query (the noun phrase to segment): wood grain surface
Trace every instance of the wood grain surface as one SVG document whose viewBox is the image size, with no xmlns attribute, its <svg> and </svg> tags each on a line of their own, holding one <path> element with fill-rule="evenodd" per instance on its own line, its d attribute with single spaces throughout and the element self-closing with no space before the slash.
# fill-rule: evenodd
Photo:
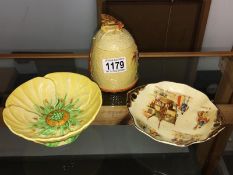
<svg viewBox="0 0 233 175">
<path fill-rule="evenodd" d="M 139 58 L 149 58 L 153 59 L 160 58 L 184 58 L 191 57 L 189 58 L 197 57 L 195 58 L 202 57 L 203 60 L 204 58 L 205 57 L 213 57 L 213 59 L 219 57 L 229 57 L 233 56 L 233 51 L 214 51 L 210 52 L 139 52 Z M 57 54 L 51 53 L 44 53 L 46 54 L 40 53 L 21 53 L 14 54 L 9 53 L 9 54 L 4 53 L 0 53 L 0 59 L 89 59 L 89 53 L 55 53 Z"/>
</svg>

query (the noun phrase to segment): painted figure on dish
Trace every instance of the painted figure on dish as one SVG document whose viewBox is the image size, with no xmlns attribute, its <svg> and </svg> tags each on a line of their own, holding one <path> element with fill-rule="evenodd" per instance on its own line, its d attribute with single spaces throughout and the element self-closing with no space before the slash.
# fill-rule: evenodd
<svg viewBox="0 0 233 175">
<path fill-rule="evenodd" d="M 194 129 L 196 129 L 200 128 L 209 122 L 208 111 L 199 111 L 198 114 L 196 127 L 195 125 Z"/>
<path fill-rule="evenodd" d="M 144 111 L 144 116 L 148 118 L 148 119 L 153 116 L 157 117 L 159 120 L 159 125 L 160 127 L 160 122 L 164 120 L 165 121 L 171 123 L 175 125 L 177 118 L 179 115 L 183 115 L 189 108 L 188 104 L 190 99 L 190 97 L 184 95 L 166 91 L 158 87 L 157 86 L 154 92 L 155 97 L 154 98 L 147 106 L 147 107 Z"/>
</svg>

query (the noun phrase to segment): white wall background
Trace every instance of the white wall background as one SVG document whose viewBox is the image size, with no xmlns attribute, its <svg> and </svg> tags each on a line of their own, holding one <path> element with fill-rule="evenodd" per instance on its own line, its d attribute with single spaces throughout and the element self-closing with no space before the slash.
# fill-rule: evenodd
<svg viewBox="0 0 233 175">
<path fill-rule="evenodd" d="M 212 0 L 211 8 L 209 14 L 208 22 L 207 23 L 206 30 L 203 42 L 202 50 L 205 51 L 209 51 L 220 50 L 224 51 L 231 50 L 231 49 L 233 45 L 233 0 Z M 201 58 L 199 61 L 198 70 L 214 70 L 218 69 L 218 64 L 219 60 L 218 59 L 208 58 Z"/>
<path fill-rule="evenodd" d="M 0 50 L 7 50 L 44 49 L 48 50 L 72 49 L 87 50 L 91 41 L 92 36 L 96 28 L 96 0 L 0 0 Z"/>
<path fill-rule="evenodd" d="M 81 51 L 88 51 L 92 37 L 96 29 L 97 24 L 96 17 L 96 0 L 0 0 L 0 50 L 47 50 L 71 50 L 73 49 Z M 203 45 L 203 51 L 218 50 L 230 50 L 233 44 L 233 0 L 213 0 L 212 3 L 205 35 Z M 217 69 L 218 59 L 204 58 L 199 62 L 198 69 L 201 70 L 210 70 Z M 0 61 L 0 66 L 3 65 Z"/>
</svg>

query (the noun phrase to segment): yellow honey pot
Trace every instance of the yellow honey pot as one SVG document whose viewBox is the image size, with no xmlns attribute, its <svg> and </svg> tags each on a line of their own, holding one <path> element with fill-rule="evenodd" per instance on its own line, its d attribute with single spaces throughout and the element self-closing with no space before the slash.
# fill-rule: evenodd
<svg viewBox="0 0 233 175">
<path fill-rule="evenodd" d="M 110 92 L 119 92 L 127 90 L 131 88 L 136 82 L 138 78 L 137 76 L 138 58 L 138 50 L 133 38 L 127 30 L 123 28 L 124 25 L 119 21 L 112 17 L 108 15 L 102 15 L 102 24 L 101 28 L 93 38 L 91 53 L 90 67 L 91 73 L 93 80 L 97 82 L 99 86 L 103 91 Z"/>
</svg>

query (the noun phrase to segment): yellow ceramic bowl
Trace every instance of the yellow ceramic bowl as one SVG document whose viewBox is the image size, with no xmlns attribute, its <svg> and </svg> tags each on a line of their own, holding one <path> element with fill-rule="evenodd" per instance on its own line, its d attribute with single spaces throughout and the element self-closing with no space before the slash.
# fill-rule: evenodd
<svg viewBox="0 0 233 175">
<path fill-rule="evenodd" d="M 97 84 L 93 82 L 87 77 L 73 73 L 60 72 L 58 73 L 52 73 L 42 77 L 36 77 L 24 83 L 18 87 L 11 93 L 6 102 L 4 111 L 3 112 L 3 117 L 4 121 L 11 131 L 17 135 L 31 141 L 53 147 L 63 145 L 71 142 L 75 140 L 81 131 L 83 131 L 95 118 L 102 104 L 102 99 L 101 92 Z"/>
</svg>

